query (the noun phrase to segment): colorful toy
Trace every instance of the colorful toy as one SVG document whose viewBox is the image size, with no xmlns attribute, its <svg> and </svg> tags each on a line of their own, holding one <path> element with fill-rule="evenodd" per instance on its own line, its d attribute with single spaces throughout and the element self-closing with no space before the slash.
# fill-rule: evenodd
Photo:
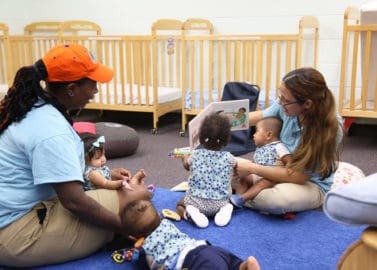
<svg viewBox="0 0 377 270">
<path fill-rule="evenodd" d="M 176 158 L 180 158 L 184 155 L 190 155 L 191 153 L 191 148 L 189 147 L 184 147 L 180 148 L 174 148 L 174 150 L 168 154 L 169 157 Z"/>
<path fill-rule="evenodd" d="M 282 215 L 283 220 L 284 219 L 294 219 L 295 217 L 295 213 L 289 212 Z"/>
<path fill-rule="evenodd" d="M 147 189 L 152 192 L 155 192 L 156 188 L 153 184 L 151 184 L 147 186 Z"/>
<path fill-rule="evenodd" d="M 173 38 L 169 38 L 167 41 L 167 54 L 170 55 L 174 54 L 175 50 L 175 40 Z"/>
<path fill-rule="evenodd" d="M 175 212 L 169 209 L 162 209 L 162 215 L 166 218 L 168 218 L 176 221 L 180 221 L 181 219 L 181 217 Z"/>
<path fill-rule="evenodd" d="M 140 251 L 142 247 L 143 241 L 144 243 L 144 238 L 142 237 L 136 241 L 133 248 L 127 248 L 119 250 L 114 251 L 111 256 L 116 263 L 122 263 L 125 261 L 137 261 L 139 258 Z"/>
</svg>

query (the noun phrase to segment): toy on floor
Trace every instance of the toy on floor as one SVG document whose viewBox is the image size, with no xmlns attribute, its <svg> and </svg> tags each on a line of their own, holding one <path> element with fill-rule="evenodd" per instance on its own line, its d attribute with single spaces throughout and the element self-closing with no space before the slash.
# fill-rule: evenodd
<svg viewBox="0 0 377 270">
<path fill-rule="evenodd" d="M 116 263 L 122 263 L 125 261 L 137 261 L 139 258 L 140 251 L 143 243 L 144 242 L 144 238 L 142 237 L 136 241 L 133 248 L 127 248 L 119 250 L 114 251 L 111 256 Z"/>
<path fill-rule="evenodd" d="M 139 258 L 140 251 L 142 247 L 144 241 L 144 237 L 142 237 L 135 242 L 134 247 L 130 248 L 126 248 L 114 251 L 111 256 L 116 263 L 122 263 L 125 261 L 137 261 Z M 181 221 L 181 217 L 175 212 L 169 209 L 162 209 L 162 213 L 163 217 L 177 221 Z M 154 192 L 155 188 L 153 185 L 149 185 L 148 189 Z"/>
<path fill-rule="evenodd" d="M 153 184 L 151 184 L 147 186 L 147 189 L 152 192 L 155 192 L 156 188 Z"/>
<path fill-rule="evenodd" d="M 169 152 L 168 156 L 174 158 L 180 158 L 185 155 L 190 155 L 191 153 L 191 148 L 189 147 L 182 147 L 180 148 L 174 148 L 174 150 L 170 152 Z"/>
<path fill-rule="evenodd" d="M 296 217 L 296 213 L 292 212 L 288 212 L 283 214 L 277 215 L 275 216 L 280 217 L 283 219 L 287 220 L 291 220 L 295 218 Z M 270 213 L 262 211 L 258 212 L 261 214 L 268 215 L 266 216 L 270 215 Z"/>
<path fill-rule="evenodd" d="M 180 221 L 181 219 L 181 217 L 175 212 L 169 209 L 162 209 L 162 215 L 166 218 L 171 219 L 176 221 Z"/>
<path fill-rule="evenodd" d="M 282 215 L 283 220 L 284 219 L 294 219 L 295 217 L 295 213 L 291 212 L 289 212 Z"/>
</svg>

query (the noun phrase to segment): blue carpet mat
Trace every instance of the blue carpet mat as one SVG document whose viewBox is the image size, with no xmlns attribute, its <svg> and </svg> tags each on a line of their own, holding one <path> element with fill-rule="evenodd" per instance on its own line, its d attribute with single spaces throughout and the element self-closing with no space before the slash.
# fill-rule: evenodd
<svg viewBox="0 0 377 270">
<path fill-rule="evenodd" d="M 177 227 L 195 239 L 206 239 L 214 245 L 222 246 L 230 250 L 240 257 L 245 258 L 252 254 L 259 260 L 262 270 L 279 269 L 317 269 L 330 270 L 335 269 L 340 257 L 349 245 L 359 238 L 365 226 L 353 227 L 342 225 L 329 220 L 323 212 L 314 210 L 296 214 L 295 219 L 287 220 L 273 216 L 268 216 L 246 209 L 234 210 L 232 219 L 229 225 L 225 227 L 218 227 L 211 221 L 209 227 L 205 229 L 200 229 L 184 221 L 176 222 Z M 117 265 L 111 258 L 111 251 L 107 252 L 102 251 L 82 259 L 63 264 L 27 269 L 55 270 L 96 269 L 114 269 L 131 270 L 148 269 L 142 259 L 137 262 L 125 262 Z M 174 210 L 177 202 L 185 193 L 175 192 L 157 187 L 153 201 L 158 210 L 168 208 Z M 59 256 L 57 253 L 50 256 Z"/>
</svg>

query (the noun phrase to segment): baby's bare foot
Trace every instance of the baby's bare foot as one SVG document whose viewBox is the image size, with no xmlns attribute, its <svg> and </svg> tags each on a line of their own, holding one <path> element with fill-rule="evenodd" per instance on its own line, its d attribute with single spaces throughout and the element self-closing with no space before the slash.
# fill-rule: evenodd
<svg viewBox="0 0 377 270">
<path fill-rule="evenodd" d="M 251 256 L 249 256 L 246 261 L 243 262 L 240 266 L 240 270 L 260 270 L 260 266 L 258 262 L 255 257 Z"/>
<path fill-rule="evenodd" d="M 143 180 L 146 176 L 145 170 L 143 169 L 142 169 L 136 173 L 132 178 L 130 182 L 130 184 L 134 184 L 135 185 L 140 184 L 144 184 L 144 181 Z"/>
</svg>

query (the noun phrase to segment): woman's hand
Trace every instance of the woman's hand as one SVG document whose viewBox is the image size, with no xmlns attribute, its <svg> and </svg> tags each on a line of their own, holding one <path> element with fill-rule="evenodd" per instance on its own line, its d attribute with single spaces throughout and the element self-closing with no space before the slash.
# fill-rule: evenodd
<svg viewBox="0 0 377 270">
<path fill-rule="evenodd" d="M 252 161 L 242 158 L 237 157 L 236 159 L 237 161 L 237 166 L 235 172 L 236 175 L 240 177 L 246 176 L 252 173 L 252 167 L 254 163 Z"/>
<path fill-rule="evenodd" d="M 242 158 L 237 157 L 237 167 L 235 172 L 237 176 L 242 177 L 251 174 L 255 174 L 268 180 L 277 183 L 286 183 L 305 184 L 310 178 L 310 174 L 304 172 L 294 171 L 289 168 L 284 167 L 272 166 L 267 166 L 259 165 L 249 160 Z"/>
<path fill-rule="evenodd" d="M 126 169 L 122 168 L 118 168 L 116 169 L 112 169 L 111 172 L 111 176 L 113 180 L 119 180 L 130 181 L 130 180 L 132 177 L 131 172 Z"/>
</svg>

